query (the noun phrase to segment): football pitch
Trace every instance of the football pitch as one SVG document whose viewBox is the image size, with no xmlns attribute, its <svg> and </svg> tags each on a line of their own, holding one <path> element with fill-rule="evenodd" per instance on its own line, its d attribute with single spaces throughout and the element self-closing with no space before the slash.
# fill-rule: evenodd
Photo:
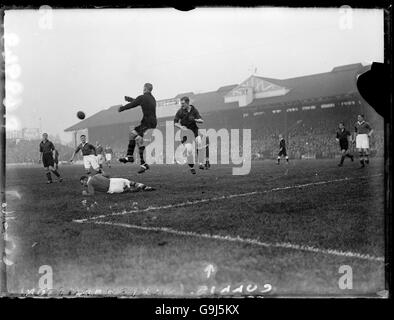
<svg viewBox="0 0 394 320">
<path fill-rule="evenodd" d="M 198 170 L 196 175 L 191 175 L 186 165 L 152 165 L 150 171 L 137 176 L 138 165 L 116 165 L 109 169 L 103 168 L 113 177 L 123 177 L 155 187 L 157 191 L 122 194 L 97 194 L 91 197 L 82 196 L 79 178 L 84 173 L 83 166 L 71 165 L 59 167 L 65 181 L 47 186 L 43 168 L 7 168 L 7 215 L 9 248 L 8 289 L 11 294 L 39 288 L 40 266 L 49 266 L 53 271 L 53 289 L 65 292 L 89 291 L 99 293 L 123 293 L 152 296 L 159 295 L 182 297 L 201 295 L 326 296 L 376 296 L 384 287 L 384 175 L 383 158 L 372 158 L 369 166 L 359 170 L 359 163 L 346 160 L 344 167 L 337 167 L 337 160 L 302 160 L 276 165 L 275 161 L 254 161 L 249 175 L 233 176 L 231 166 L 213 165 L 210 170 Z"/>
</svg>

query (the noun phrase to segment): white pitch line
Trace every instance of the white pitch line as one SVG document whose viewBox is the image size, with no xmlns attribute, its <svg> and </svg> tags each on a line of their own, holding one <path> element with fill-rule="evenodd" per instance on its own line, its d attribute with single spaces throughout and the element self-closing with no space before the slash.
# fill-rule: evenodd
<svg viewBox="0 0 394 320">
<path fill-rule="evenodd" d="M 227 236 L 207 234 L 203 233 L 203 234 L 187 231 L 177 230 L 171 228 L 161 227 L 147 227 L 129 224 L 98 221 L 77 221 L 80 223 L 90 223 L 99 224 L 122 227 L 140 230 L 149 231 L 161 232 L 184 236 L 189 236 L 194 237 L 232 242 L 244 243 L 257 246 L 289 249 L 330 255 L 374 261 L 384 262 L 384 257 L 380 257 L 348 251 L 343 251 L 332 249 L 323 249 L 306 245 L 300 245 L 284 242 L 276 242 L 272 243 L 268 242 L 263 242 L 255 239 Z"/>
<path fill-rule="evenodd" d="M 332 180 L 315 182 L 291 186 L 274 188 L 269 190 L 259 191 L 255 191 L 246 193 L 227 195 L 190 201 L 172 204 L 161 206 L 150 206 L 144 209 L 139 209 L 127 211 L 125 210 L 121 212 L 114 212 L 109 214 L 94 216 L 83 219 L 76 219 L 72 222 L 85 222 L 104 218 L 112 216 L 116 216 L 129 214 L 136 213 L 140 213 L 152 211 L 182 207 L 208 202 L 217 201 L 234 198 L 241 197 L 245 197 L 253 195 L 269 193 L 270 192 L 280 191 L 292 189 L 303 188 L 311 186 L 351 180 L 360 179 L 372 178 L 373 177 L 382 176 L 382 174 L 377 174 L 375 175 L 366 176 L 360 177 L 348 178 L 344 178 Z"/>
</svg>

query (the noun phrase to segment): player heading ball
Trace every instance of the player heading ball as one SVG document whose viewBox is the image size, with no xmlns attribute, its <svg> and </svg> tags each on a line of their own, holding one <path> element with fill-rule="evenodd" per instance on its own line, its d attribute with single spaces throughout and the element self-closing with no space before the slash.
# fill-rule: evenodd
<svg viewBox="0 0 394 320">
<path fill-rule="evenodd" d="M 181 98 L 181 108 L 177 112 L 174 118 L 174 125 L 179 128 L 183 130 L 190 130 L 193 132 L 196 144 L 197 144 L 197 154 L 200 149 L 202 152 L 202 139 L 199 134 L 199 130 L 197 124 L 200 124 L 204 122 L 195 106 L 191 105 L 189 97 L 186 96 Z M 191 141 L 187 141 L 187 136 L 182 137 L 182 142 L 186 147 L 188 154 L 192 154 L 191 145 Z M 189 166 L 192 174 L 196 174 L 194 167 L 194 159 L 189 160 Z M 210 165 L 208 158 L 208 146 L 206 146 L 206 153 L 205 157 L 206 159 L 205 168 L 208 169 Z M 200 163 L 199 169 L 204 169 L 203 163 Z"/>
</svg>

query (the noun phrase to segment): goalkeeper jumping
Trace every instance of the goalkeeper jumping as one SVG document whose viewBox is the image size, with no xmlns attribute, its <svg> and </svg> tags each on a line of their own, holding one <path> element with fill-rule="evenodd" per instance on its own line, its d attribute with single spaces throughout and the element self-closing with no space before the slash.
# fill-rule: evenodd
<svg viewBox="0 0 394 320">
<path fill-rule="evenodd" d="M 129 134 L 129 142 L 128 146 L 127 155 L 119 159 L 120 162 L 125 163 L 130 162 L 134 162 L 134 154 L 135 146 L 138 145 L 140 158 L 140 169 L 137 173 L 142 173 L 149 169 L 149 165 L 145 162 L 144 157 L 144 153 L 145 147 L 143 144 L 143 136 L 145 132 L 149 129 L 153 129 L 157 127 L 156 108 L 156 101 L 152 94 L 153 86 L 149 83 L 145 83 L 143 90 L 143 95 L 139 96 L 135 99 L 125 96 L 125 100 L 129 102 L 129 103 L 123 106 L 119 107 L 118 112 L 122 112 L 129 109 L 141 106 L 143 114 L 143 117 L 139 126 L 135 127 Z"/>
</svg>

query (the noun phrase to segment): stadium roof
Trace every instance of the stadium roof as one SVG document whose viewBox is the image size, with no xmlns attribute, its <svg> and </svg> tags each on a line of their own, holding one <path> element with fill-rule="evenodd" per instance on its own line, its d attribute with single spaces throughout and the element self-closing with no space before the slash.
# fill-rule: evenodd
<svg viewBox="0 0 394 320">
<path fill-rule="evenodd" d="M 130 109 L 125 112 L 119 113 L 118 110 L 120 104 L 101 111 L 64 130 L 67 131 L 74 131 L 88 128 L 108 125 L 115 124 L 136 122 L 142 118 L 142 113 L 141 108 L 136 108 Z M 227 89 L 197 94 L 191 92 L 179 94 L 173 98 L 180 98 L 187 95 L 190 99 L 190 104 L 197 106 L 200 113 L 204 113 L 238 108 L 238 103 L 224 103 L 224 95 L 234 87 L 238 85 L 234 85 L 230 86 L 222 87 Z"/>
<path fill-rule="evenodd" d="M 282 80 L 269 78 L 259 77 L 268 81 L 290 89 L 290 90 L 286 95 L 260 99 L 256 99 L 246 107 L 253 107 L 289 103 L 297 101 L 301 101 L 333 97 L 337 96 L 350 95 L 358 92 L 356 83 L 357 75 L 360 70 L 366 71 L 362 64 L 353 64 L 334 68 L 331 72 L 330 72 L 311 75 L 300 77 L 286 79 Z"/>
<path fill-rule="evenodd" d="M 286 79 L 277 79 L 255 76 L 253 76 L 289 89 L 291 89 L 287 94 L 273 97 L 256 99 L 244 108 L 253 107 L 262 107 L 270 105 L 292 103 L 290 102 L 310 100 L 321 98 L 347 95 L 357 93 L 356 78 L 360 70 L 366 71 L 366 68 L 361 63 L 353 64 L 335 67 L 329 72 Z M 131 109 L 126 112 L 119 113 L 117 110 L 120 105 L 117 105 L 101 111 L 64 130 L 67 131 L 73 131 L 88 128 L 114 124 L 127 123 L 132 123 L 138 121 L 142 116 L 142 112 L 140 108 Z M 196 94 L 190 92 L 178 94 L 173 98 L 180 98 L 184 96 L 188 96 L 193 104 L 199 109 L 200 113 L 204 113 L 234 109 L 239 109 L 238 102 L 224 103 L 224 96 L 239 85 L 235 84 L 234 85 L 222 86 L 218 90 L 204 93 Z"/>
</svg>

